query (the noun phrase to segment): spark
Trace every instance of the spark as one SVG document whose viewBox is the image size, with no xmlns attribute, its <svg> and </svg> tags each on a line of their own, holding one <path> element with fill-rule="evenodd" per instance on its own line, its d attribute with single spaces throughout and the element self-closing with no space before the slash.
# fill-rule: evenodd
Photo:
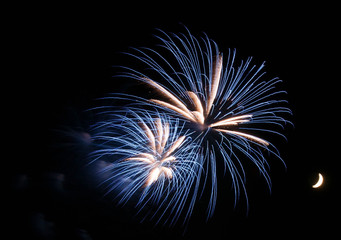
<svg viewBox="0 0 341 240">
<path fill-rule="evenodd" d="M 123 161 L 140 161 L 145 163 L 150 164 L 150 171 L 146 180 L 144 187 L 148 187 L 155 182 L 162 176 L 171 179 L 173 176 L 172 162 L 176 161 L 176 157 L 171 155 L 178 149 L 185 140 L 185 136 L 180 136 L 165 152 L 164 149 L 169 137 L 169 122 L 162 126 L 161 119 L 157 117 L 156 122 L 156 133 L 153 133 L 149 127 L 143 122 L 140 122 L 141 127 L 148 138 L 150 147 L 153 151 L 153 154 L 147 153 L 141 153 L 135 156 L 127 158 Z"/>
<path fill-rule="evenodd" d="M 246 114 L 238 116 L 230 117 L 208 124 L 205 123 L 206 120 L 212 108 L 214 101 L 216 97 L 220 82 L 222 69 L 223 60 L 221 55 L 215 56 L 215 62 L 213 67 L 212 80 L 211 84 L 209 86 L 209 90 L 207 93 L 207 101 L 203 104 L 200 100 L 197 94 L 191 91 L 186 91 L 189 97 L 192 101 L 194 106 L 194 110 L 192 111 L 179 99 L 175 96 L 169 91 L 156 82 L 148 78 L 144 77 L 145 78 L 141 79 L 157 90 L 164 96 L 162 97 L 168 98 L 169 102 L 167 102 L 155 99 L 150 99 L 150 101 L 158 105 L 174 111 L 179 114 L 186 119 L 199 125 L 201 129 L 208 127 L 209 128 L 213 128 L 217 131 L 224 133 L 228 133 L 233 134 L 244 137 L 248 139 L 265 145 L 269 145 L 269 143 L 261 138 L 244 133 L 236 131 L 231 131 L 223 129 L 217 128 L 215 127 L 220 127 L 235 126 L 241 123 L 245 123 L 249 122 L 252 117 L 252 114 Z M 206 110 L 204 113 L 204 108 Z"/>
<path fill-rule="evenodd" d="M 205 123 L 208 114 L 212 108 L 212 105 L 216 95 L 219 84 L 220 74 L 222 62 L 221 58 L 219 58 L 219 67 L 217 65 L 213 74 L 212 82 L 210 90 L 208 94 L 208 100 L 205 108 L 199 98 L 195 93 L 191 91 L 187 91 L 188 96 L 191 98 L 194 104 L 195 110 L 191 111 L 186 105 L 182 103 L 180 99 L 176 98 L 174 95 L 164 88 L 157 83 L 149 79 L 145 79 L 147 83 L 156 88 L 164 97 L 168 97 L 173 104 L 161 100 L 151 99 L 150 101 L 158 105 L 169 109 L 174 111 L 179 114 L 183 117 L 190 121 L 195 123 L 205 128 L 207 127 L 223 133 L 229 133 L 237 135 L 248 138 L 249 140 L 264 144 L 265 145 L 269 145 L 266 141 L 258 137 L 248 134 L 236 131 L 232 131 L 221 129 L 216 127 L 221 127 L 236 126 L 241 123 L 245 123 L 249 122 L 252 117 L 252 114 L 246 114 L 238 116 L 230 117 L 208 124 Z M 207 109 L 206 110 L 205 115 L 203 109 Z M 215 71 L 220 71 L 217 74 Z"/>
</svg>

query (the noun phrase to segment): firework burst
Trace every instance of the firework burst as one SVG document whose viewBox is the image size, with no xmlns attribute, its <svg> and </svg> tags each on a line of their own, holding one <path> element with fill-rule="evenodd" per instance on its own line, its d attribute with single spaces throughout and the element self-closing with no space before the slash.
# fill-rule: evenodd
<svg viewBox="0 0 341 240">
<path fill-rule="evenodd" d="M 236 50 L 229 50 L 226 59 L 219 51 L 217 44 L 206 36 L 199 41 L 189 33 L 180 35 L 174 34 L 170 35 L 161 31 L 163 36 L 156 36 L 162 43 L 163 53 L 148 48 L 136 49 L 137 54 L 129 54 L 148 66 L 148 74 L 126 67 L 129 71 L 122 76 L 136 79 L 145 83 L 158 93 L 159 98 L 145 99 L 137 99 L 141 103 L 156 107 L 161 111 L 166 112 L 175 118 L 179 118 L 187 122 L 197 133 L 196 142 L 202 146 L 201 155 L 205 156 L 206 168 L 211 170 L 211 194 L 209 206 L 209 216 L 213 214 L 217 194 L 216 163 L 217 155 L 224 160 L 225 166 L 230 173 L 235 194 L 235 202 L 239 198 L 240 190 L 244 191 L 247 200 L 245 184 L 246 178 L 241 156 L 250 160 L 259 170 L 271 189 L 271 181 L 267 171 L 268 164 L 264 156 L 264 152 L 270 153 L 281 159 L 276 148 L 270 141 L 259 136 L 273 134 L 284 135 L 275 130 L 275 126 L 283 127 L 288 122 L 282 114 L 291 114 L 291 110 L 284 105 L 288 102 L 279 98 L 286 92 L 274 88 L 282 81 L 276 77 L 269 80 L 264 80 L 264 62 L 259 66 L 251 65 L 251 57 L 236 64 Z M 207 141 L 206 135 L 214 136 Z"/>
<path fill-rule="evenodd" d="M 153 116 L 145 111 L 135 112 L 130 111 L 124 115 L 118 114 L 111 114 L 108 120 L 97 123 L 93 130 L 98 132 L 93 138 L 98 148 L 93 154 L 95 161 L 103 160 L 107 163 L 101 174 L 108 174 L 103 184 L 107 187 L 107 193 L 115 193 L 121 205 L 133 200 L 140 210 L 155 219 L 171 225 L 175 223 L 183 212 L 184 222 L 191 214 L 197 194 L 200 163 L 200 152 L 197 145 L 192 141 L 190 135 L 177 120 L 172 120 L 164 114 L 155 113 Z"/>
</svg>

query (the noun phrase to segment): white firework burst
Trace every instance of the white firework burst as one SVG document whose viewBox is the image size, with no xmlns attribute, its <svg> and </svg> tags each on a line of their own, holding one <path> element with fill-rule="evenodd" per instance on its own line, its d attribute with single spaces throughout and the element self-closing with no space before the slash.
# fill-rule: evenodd
<svg viewBox="0 0 341 240">
<path fill-rule="evenodd" d="M 282 127 L 291 122 L 284 118 L 284 114 L 291 114 L 290 109 L 285 106 L 288 101 L 281 99 L 285 91 L 275 89 L 282 80 L 275 78 L 265 80 L 264 63 L 259 66 L 251 65 L 251 57 L 237 65 L 236 61 L 236 50 L 229 50 L 226 59 L 219 50 L 217 44 L 206 36 L 200 40 L 197 39 L 189 33 L 180 35 L 174 34 L 170 35 L 161 31 L 163 36 L 156 36 L 162 43 L 161 48 L 163 52 L 148 48 L 136 49 L 136 54 L 127 53 L 148 66 L 145 72 L 125 67 L 129 71 L 120 76 L 131 78 L 144 82 L 158 94 L 159 98 L 147 99 L 124 95 L 123 97 L 137 100 L 139 104 L 144 104 L 156 107 L 161 111 L 166 112 L 176 119 L 181 119 L 190 124 L 197 134 L 196 142 L 202 146 L 201 150 L 206 162 L 206 169 L 211 169 L 211 195 L 209 203 L 209 217 L 213 214 L 217 197 L 216 159 L 222 158 L 230 174 L 235 194 L 235 203 L 239 197 L 241 188 L 245 194 L 247 200 L 245 181 L 246 176 L 243 165 L 243 158 L 249 159 L 257 167 L 271 189 L 271 182 L 268 172 L 268 164 L 264 156 L 264 152 L 270 153 L 281 159 L 275 146 L 267 139 L 260 137 L 269 133 L 284 136 L 272 127 L 278 126 Z M 206 135 L 212 135 L 211 139 L 207 141 Z"/>
<path fill-rule="evenodd" d="M 100 160 L 108 162 L 100 174 L 107 175 L 104 183 L 108 189 L 108 193 L 114 193 L 119 200 L 120 205 L 130 201 L 135 202 L 140 212 L 145 212 L 149 216 L 170 225 L 174 224 L 182 216 L 185 222 L 192 213 L 198 190 L 200 167 L 200 155 L 199 146 L 193 142 L 189 134 L 177 120 L 172 120 L 164 114 L 155 113 L 152 115 L 145 111 L 134 112 L 130 111 L 124 114 L 110 114 L 106 120 L 97 123 L 93 129 L 96 133 L 93 137 L 95 144 L 99 147 L 92 154 L 96 162 Z"/>
</svg>

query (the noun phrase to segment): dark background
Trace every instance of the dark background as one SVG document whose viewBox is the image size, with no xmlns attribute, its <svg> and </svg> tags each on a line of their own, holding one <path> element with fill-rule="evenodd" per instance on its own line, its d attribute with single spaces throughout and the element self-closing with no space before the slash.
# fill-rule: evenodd
<svg viewBox="0 0 341 240">
<path fill-rule="evenodd" d="M 2 89 L 11 93 L 5 100 L 7 120 L 15 127 L 9 129 L 11 153 L 6 159 L 9 163 L 9 178 L 10 194 L 6 196 L 11 237 L 32 236 L 37 239 L 116 239 L 124 237 L 179 238 L 210 237 L 215 239 L 257 237 L 271 238 L 301 236 L 320 237 L 333 236 L 336 232 L 338 202 L 334 195 L 337 183 L 336 174 L 338 159 L 335 149 L 338 145 L 338 109 L 337 102 L 339 51 L 335 6 L 321 5 L 298 6 L 281 4 L 258 6 L 229 4 L 193 6 L 143 5 L 139 6 L 129 3 L 125 5 L 89 6 L 23 6 L 9 18 L 5 35 L 10 74 L 10 84 Z M 247 215 L 243 196 L 235 209 L 232 202 L 233 195 L 228 186 L 220 189 L 215 216 L 205 223 L 206 203 L 199 203 L 187 228 L 154 227 L 152 223 L 140 223 L 133 215 L 131 207 L 123 208 L 115 206 L 110 199 L 102 196 L 93 179 L 93 172 L 84 166 L 89 141 L 88 126 L 95 119 L 85 110 L 96 105 L 95 99 L 112 92 L 127 91 L 133 88 L 131 84 L 112 77 L 117 71 L 112 65 L 124 65 L 126 60 L 121 53 L 132 47 L 152 47 L 158 43 L 153 36 L 157 27 L 167 32 L 186 32 L 182 24 L 189 28 L 193 36 L 201 37 L 203 32 L 218 43 L 221 52 L 227 52 L 228 48 L 236 48 L 239 60 L 252 55 L 258 64 L 265 60 L 267 76 L 281 78 L 294 115 L 289 119 L 295 123 L 295 128 L 288 126 L 285 131 L 289 141 L 275 140 L 283 158 L 287 165 L 287 169 L 277 160 L 270 161 L 273 188 L 270 194 L 260 176 L 253 172 L 247 173 L 250 209 Z M 325 178 L 325 183 L 319 190 L 311 187 L 317 180 L 319 171 Z"/>
</svg>

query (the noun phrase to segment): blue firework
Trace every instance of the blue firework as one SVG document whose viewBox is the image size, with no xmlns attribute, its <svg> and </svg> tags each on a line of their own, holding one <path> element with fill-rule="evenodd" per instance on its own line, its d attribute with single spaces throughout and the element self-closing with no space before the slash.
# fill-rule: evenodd
<svg viewBox="0 0 341 240">
<path fill-rule="evenodd" d="M 94 133 L 93 140 L 99 148 L 93 152 L 94 161 L 102 160 L 106 163 L 100 174 L 105 176 L 104 184 L 107 188 L 108 193 L 114 193 L 120 204 L 124 204 L 129 201 L 135 203 L 139 210 L 153 219 L 172 225 L 182 216 L 185 222 L 190 215 L 193 209 L 198 190 L 200 167 L 200 156 L 199 146 L 192 141 L 190 134 L 178 120 L 172 120 L 167 115 L 156 113 L 151 114 L 145 111 L 129 111 L 124 114 L 109 114 L 106 120 L 97 123 L 93 129 Z"/>
<path fill-rule="evenodd" d="M 257 167 L 271 189 L 271 180 L 268 173 L 268 165 L 264 153 L 271 153 L 282 161 L 276 148 L 269 140 L 262 137 L 274 134 L 283 135 L 276 130 L 275 126 L 283 128 L 286 123 L 291 123 L 283 117 L 292 112 L 286 107 L 287 101 L 282 99 L 285 91 L 275 89 L 281 81 L 279 78 L 266 79 L 264 70 L 265 62 L 259 66 L 253 65 L 251 57 L 237 63 L 235 50 L 229 50 L 226 58 L 219 50 L 217 44 L 206 36 L 198 40 L 188 32 L 180 35 L 166 33 L 161 31 L 161 36 L 156 36 L 161 42 L 161 52 L 150 48 L 136 49 L 134 54 L 129 54 L 143 63 L 148 67 L 144 72 L 130 68 L 126 68 L 127 72 L 120 76 L 136 79 L 143 82 L 152 88 L 158 94 L 158 98 L 146 99 L 133 97 L 140 103 L 156 107 L 161 111 L 166 112 L 174 118 L 178 118 L 185 121 L 191 129 L 195 130 L 197 134 L 195 141 L 202 146 L 201 153 L 205 160 L 204 167 L 210 171 L 211 187 L 209 205 L 209 217 L 213 213 L 215 206 L 217 193 L 216 164 L 218 157 L 223 159 L 226 168 L 230 174 L 235 195 L 235 203 L 239 197 L 241 190 L 245 195 L 247 200 L 245 185 L 246 176 L 243 165 L 244 159 L 248 159 Z M 208 177 L 207 171 L 204 177 Z"/>
</svg>

